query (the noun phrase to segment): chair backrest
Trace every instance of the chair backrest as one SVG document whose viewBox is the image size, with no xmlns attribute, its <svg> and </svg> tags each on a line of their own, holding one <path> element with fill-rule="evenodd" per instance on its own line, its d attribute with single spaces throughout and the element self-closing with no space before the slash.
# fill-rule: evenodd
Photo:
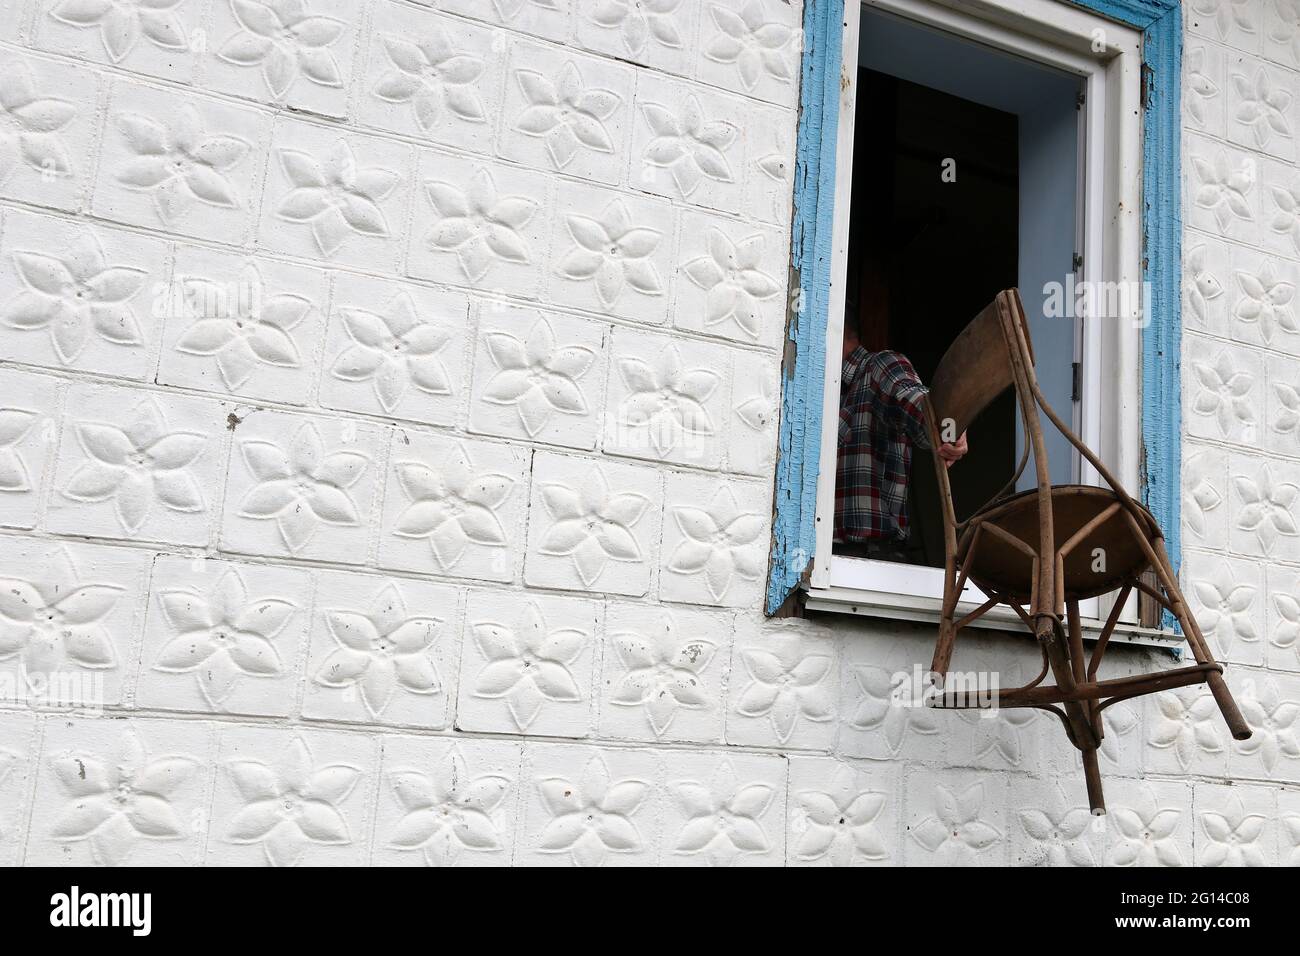
<svg viewBox="0 0 1300 956">
<path fill-rule="evenodd" d="M 1008 387 L 1016 384 L 1022 400 L 1029 398 L 1019 387 L 1030 387 L 1033 374 L 1033 351 L 1018 290 L 1010 289 L 1002 292 L 972 320 L 954 341 L 942 358 L 931 380 L 929 399 L 936 423 L 943 434 L 945 422 L 952 421 L 952 437 L 960 435 L 983 410 Z M 1024 370 L 1024 378 L 1018 375 L 1017 368 Z"/>
</svg>

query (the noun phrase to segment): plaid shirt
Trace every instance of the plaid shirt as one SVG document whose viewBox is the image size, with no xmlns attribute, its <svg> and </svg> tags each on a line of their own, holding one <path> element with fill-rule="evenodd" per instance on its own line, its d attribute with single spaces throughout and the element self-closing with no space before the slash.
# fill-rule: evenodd
<svg viewBox="0 0 1300 956">
<path fill-rule="evenodd" d="M 849 542 L 883 538 L 904 541 L 908 534 L 906 503 L 912 444 L 930 448 L 922 398 L 928 393 L 907 358 L 895 351 L 869 352 L 859 345 L 843 363 L 837 461 L 834 540 Z"/>
</svg>

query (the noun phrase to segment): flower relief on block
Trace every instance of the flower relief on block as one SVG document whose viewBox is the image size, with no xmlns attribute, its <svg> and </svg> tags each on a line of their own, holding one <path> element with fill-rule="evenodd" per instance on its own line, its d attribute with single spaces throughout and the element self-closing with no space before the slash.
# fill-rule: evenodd
<svg viewBox="0 0 1300 956">
<path fill-rule="evenodd" d="M 882 791 L 863 789 L 858 775 L 849 766 L 839 765 L 828 782 L 828 790 L 805 789 L 792 794 L 802 813 L 803 830 L 794 847 L 794 853 L 801 860 L 812 862 L 825 862 L 833 866 L 848 866 L 860 859 L 877 861 L 889 859 L 889 853 L 884 836 L 876 823 L 888 801 L 888 794 Z"/>
<path fill-rule="evenodd" d="M 362 768 L 344 763 L 318 765 L 302 738 L 295 738 L 275 762 L 246 759 L 227 761 L 224 767 L 243 804 L 227 825 L 225 838 L 229 843 L 260 845 L 268 863 L 276 867 L 297 864 L 312 845 L 334 846 L 351 844 L 354 838 L 339 807 L 349 796 L 362 776 Z"/>
<path fill-rule="evenodd" d="M 512 786 L 512 780 L 498 773 L 472 776 L 458 747 L 454 746 L 429 772 L 406 770 L 393 772 L 389 777 L 393 792 L 403 809 L 403 814 L 389 838 L 389 845 L 400 850 L 419 852 L 429 866 L 453 866 L 465 851 L 494 851 L 502 848 L 507 835 L 501 832 L 496 814 Z"/>
<path fill-rule="evenodd" d="M 400 184 L 401 176 L 395 171 L 381 167 L 358 167 L 352 148 L 340 138 L 319 162 L 310 154 L 298 150 L 282 149 L 278 151 L 281 167 L 292 188 L 280 201 L 276 214 L 285 221 L 308 224 L 317 247 L 324 256 L 333 256 L 352 235 L 383 237 L 389 236 L 389 225 L 380 205 Z"/>
<path fill-rule="evenodd" d="M 136 113 L 124 113 L 117 118 L 117 127 L 134 156 L 113 171 L 116 181 L 129 188 L 148 193 L 161 220 L 169 225 L 182 217 L 197 203 L 229 208 L 239 208 L 243 204 L 226 172 L 249 152 L 251 144 L 237 136 L 206 133 L 199 113 L 188 104 L 159 119 Z"/>
<path fill-rule="evenodd" d="M 93 421 L 74 422 L 73 429 L 84 457 L 61 491 L 66 498 L 83 503 L 111 502 L 123 531 L 132 535 L 139 531 L 155 505 L 180 513 L 197 513 L 207 508 L 203 493 L 190 467 L 205 450 L 208 438 L 200 432 L 171 430 L 157 401 L 148 398 L 131 409 L 123 426 Z"/>
<path fill-rule="evenodd" d="M 913 706 L 906 698 L 906 689 L 897 685 L 890 671 L 876 665 L 856 664 L 852 671 L 857 696 L 846 722 L 853 729 L 883 736 L 889 757 L 897 757 L 907 740 L 915 740 L 914 735 L 932 736 L 941 732 L 937 714 L 930 708 Z"/>
<path fill-rule="evenodd" d="M 154 46 L 175 53 L 189 50 L 189 39 L 176 12 L 185 0 L 61 0 L 48 11 L 50 16 L 61 23 L 78 28 L 97 29 L 104 49 L 113 63 L 119 63 L 127 57 L 142 38 Z"/>
<path fill-rule="evenodd" d="M 734 174 L 724 152 L 736 141 L 739 128 L 727 120 L 707 120 L 695 95 L 688 95 L 685 107 L 680 117 L 669 108 L 655 103 L 642 104 L 642 114 L 654 135 L 645 148 L 643 155 L 644 162 L 651 167 L 667 169 L 682 197 L 689 199 L 706 179 L 724 183 L 734 182 Z"/>
<path fill-rule="evenodd" d="M 709 437 L 716 433 L 716 427 L 705 405 L 714 394 L 721 380 L 718 373 L 705 367 L 683 368 L 677 345 L 668 345 L 652 364 L 634 356 L 619 360 L 617 366 L 628 393 L 618 407 L 621 422 L 630 428 L 643 428 L 647 439 L 658 457 L 663 458 L 695 438 Z"/>
<path fill-rule="evenodd" d="M 313 676 L 323 686 L 358 690 L 367 713 L 373 718 L 381 717 L 396 693 L 431 695 L 441 692 L 441 679 L 431 654 L 431 647 L 444 623 L 439 618 L 409 613 L 405 601 L 395 585 L 388 583 L 377 593 L 365 611 L 330 608 L 322 613 L 336 648 Z"/>
<path fill-rule="evenodd" d="M 562 557 L 570 556 L 579 578 L 585 587 L 594 587 L 610 561 L 639 562 L 645 560 L 633 531 L 644 515 L 650 500 L 636 492 L 612 492 L 600 467 L 595 465 L 577 487 L 557 482 L 547 484 L 542 487 L 542 499 L 553 522 L 543 535 L 538 550 L 543 554 Z"/>
<path fill-rule="evenodd" d="M 566 216 L 567 231 L 575 244 L 556 267 L 559 274 L 574 281 L 593 282 L 600 302 L 607 308 L 615 306 L 628 287 L 643 296 L 663 296 L 663 283 L 657 268 L 651 259 L 664 236 L 659 230 L 635 225 L 626 206 L 620 198 L 609 203 L 597 218 L 576 214 Z"/>
<path fill-rule="evenodd" d="M 119 664 L 113 638 L 104 622 L 126 592 L 118 583 L 87 581 L 65 549 L 59 548 L 49 553 L 30 577 L 0 577 L 0 661 L 15 661 L 25 684 L 35 693 L 49 687 L 49 681 L 67 666 L 96 671 L 115 669 Z"/>
<path fill-rule="evenodd" d="M 736 712 L 746 717 L 768 719 L 778 740 L 783 744 L 788 743 L 801 717 L 817 724 L 831 719 L 834 706 L 827 677 L 832 673 L 833 657 L 820 653 L 802 653 L 797 642 L 771 642 L 766 647 L 752 647 L 742 651 L 741 657 L 750 680 L 741 693 Z"/>
<path fill-rule="evenodd" d="M 724 760 L 715 769 L 707 784 L 690 780 L 676 781 L 669 785 L 670 792 L 685 822 L 673 843 L 674 852 L 683 855 L 702 855 L 714 866 L 730 866 L 745 855 L 765 853 L 771 849 L 770 839 L 762 820 L 775 795 L 773 788 L 765 783 L 741 783 L 731 762 Z"/>
<path fill-rule="evenodd" d="M 315 425 L 306 423 L 299 427 L 286 448 L 266 440 L 247 440 L 240 443 L 240 451 L 246 465 L 256 482 L 241 501 L 239 515 L 246 518 L 274 521 L 286 548 L 295 554 L 305 547 L 322 525 L 355 526 L 360 523 L 360 514 L 349 490 L 357 483 L 371 463 L 369 457 L 359 452 L 338 450 L 327 452 Z"/>
<path fill-rule="evenodd" d="M 571 61 L 566 63 L 555 80 L 539 72 L 531 70 L 517 70 L 515 77 L 528 105 L 516 121 L 515 128 L 526 135 L 542 138 L 551 159 L 558 169 L 564 169 L 582 149 L 605 154 L 614 153 L 614 144 L 605 125 L 620 104 L 621 98 L 610 90 L 588 87 L 576 65 Z"/>
<path fill-rule="evenodd" d="M 605 862 L 609 854 L 636 852 L 644 848 L 643 837 L 633 818 L 646 799 L 651 789 L 650 781 L 633 778 L 614 780 L 603 758 L 597 754 L 588 761 L 579 779 L 573 780 L 560 776 L 544 777 L 537 783 L 544 803 L 551 816 L 541 835 L 538 850 L 545 854 L 568 854 L 575 865 L 598 866 Z"/>
<path fill-rule="evenodd" d="M 597 355 L 590 347 L 576 344 L 559 345 L 549 322 L 540 316 L 523 339 L 511 333 L 499 331 L 486 333 L 484 337 L 489 354 L 497 370 L 484 388 L 482 401 L 497 405 L 514 406 L 524 429 L 530 437 L 536 437 L 556 414 L 587 415 L 588 405 L 578 381 L 586 374 Z"/>
<path fill-rule="evenodd" d="M 939 784 L 934 785 L 931 812 L 909 831 L 914 840 L 928 852 L 956 862 L 967 862 L 1003 839 L 1002 832 L 983 819 L 986 809 L 986 796 L 984 783 L 976 783 L 966 788 L 952 788 Z"/>
<path fill-rule="evenodd" d="M 790 28 L 778 22 L 766 20 L 760 0 L 749 0 L 742 5 L 711 5 L 710 12 L 718 32 L 704 50 L 705 57 L 716 62 L 736 64 L 744 89 L 752 93 L 763 75 L 768 75 L 783 83 L 789 84 L 792 79 L 791 63 L 787 52 L 795 33 Z"/>
<path fill-rule="evenodd" d="M 519 264 L 531 262 L 533 253 L 526 239 L 520 232 L 533 218 L 539 207 L 538 200 L 523 196 L 500 196 L 490 171 L 479 168 L 464 189 L 450 182 L 429 180 L 424 183 L 425 192 L 438 221 L 428 235 L 428 241 L 434 250 L 454 253 L 466 278 L 475 284 L 482 280 L 496 261 Z"/>
<path fill-rule="evenodd" d="M 679 709 L 697 710 L 716 705 L 716 692 L 706 686 L 701 674 L 707 668 L 717 649 L 716 644 L 702 637 L 689 637 L 679 632 L 676 622 L 668 612 L 663 612 L 647 631 L 624 631 L 611 634 L 610 638 L 623 669 L 612 696 L 612 703 L 621 707 L 642 709 L 656 737 L 662 737 L 669 729 Z"/>
<path fill-rule="evenodd" d="M 199 770 L 199 761 L 184 755 L 150 756 L 134 730 L 123 731 L 116 754 L 106 755 L 68 750 L 52 759 L 53 770 L 67 800 L 53 824 L 51 835 L 57 841 L 69 843 L 88 842 L 94 861 L 100 865 L 121 865 L 129 862 L 133 851 L 146 842 L 183 840 L 191 830 L 189 822 L 183 820 L 175 803 L 175 792 Z"/>
<path fill-rule="evenodd" d="M 228 0 L 239 29 L 222 43 L 216 55 L 227 63 L 242 67 L 259 67 L 267 89 L 275 99 L 282 99 L 300 77 L 322 87 L 337 88 L 343 85 L 339 64 L 332 49 L 343 33 L 345 23 L 338 19 L 314 14 L 304 0 Z"/>
<path fill-rule="evenodd" d="M 709 228 L 706 235 L 707 254 L 687 262 L 683 267 L 689 280 L 707 293 L 704 325 L 706 330 L 732 322 L 752 340 L 759 340 L 763 327 L 762 302 L 774 298 L 781 291 L 777 280 L 760 268 L 766 239 L 759 233 L 735 243 L 716 228 Z"/>
<path fill-rule="evenodd" d="M 570 668 L 587 648 L 591 635 L 576 628 L 549 629 L 540 607 L 530 601 L 517 620 L 507 623 L 480 621 L 472 624 L 471 633 L 477 647 L 486 662 L 475 678 L 473 694 L 478 698 L 505 699 L 510 714 L 519 731 L 526 732 L 547 702 L 571 703 L 583 700 L 584 695 Z"/>
<path fill-rule="evenodd" d="M 31 71 L 24 63 L 9 59 L 0 70 L 0 186 L 4 185 L 22 164 L 41 174 L 62 177 L 70 176 L 75 170 L 60 134 L 76 117 L 76 106 L 60 97 L 43 95 L 45 91 L 38 89 Z"/>
<path fill-rule="evenodd" d="M 181 279 L 184 308 L 191 323 L 180 337 L 175 346 L 178 351 L 195 356 L 211 356 L 227 389 L 234 390 L 244 385 L 260 367 L 299 368 L 302 356 L 290 333 L 316 308 L 310 300 L 297 294 L 268 294 L 258 267 L 250 262 L 243 267 L 236 287 L 197 276 L 186 276 Z"/>
<path fill-rule="evenodd" d="M 596 0 L 587 15 L 596 24 L 609 30 L 618 32 L 628 52 L 634 56 L 639 56 L 648 45 L 660 46 L 675 50 L 683 48 L 683 39 L 674 16 L 683 5 L 683 0 Z"/>
<path fill-rule="evenodd" d="M 411 387 L 433 396 L 448 396 L 452 392 L 447 369 L 439 355 L 451 340 L 452 334 L 446 327 L 421 318 L 409 293 L 402 292 L 390 299 L 378 314 L 355 307 L 341 310 L 344 327 L 352 344 L 337 356 L 331 368 L 331 374 L 346 382 L 369 382 L 379 403 L 386 412 L 393 412 Z"/>
<path fill-rule="evenodd" d="M 686 576 L 701 575 L 708 593 L 716 600 L 722 601 L 737 579 L 757 580 L 765 569 L 766 556 L 760 553 L 756 544 L 765 527 L 765 518 L 757 512 L 742 512 L 731 488 L 724 487 L 715 494 L 707 508 L 677 507 L 673 509 L 673 516 L 683 536 L 669 560 L 668 568 L 671 572 Z"/>
<path fill-rule="evenodd" d="M 108 264 L 97 237 L 85 230 L 59 255 L 30 251 L 14 251 L 13 256 L 22 287 L 0 310 L 0 323 L 21 331 L 45 331 L 61 364 L 70 365 L 77 359 L 93 335 L 115 345 L 142 346 L 143 334 L 130 302 L 142 289 L 147 272 L 135 267 Z"/>
<path fill-rule="evenodd" d="M 207 592 L 191 588 L 163 590 L 157 598 L 173 636 L 161 649 L 151 667 L 162 673 L 193 674 L 202 695 L 213 710 L 223 710 L 231 694 L 244 680 L 282 676 L 287 666 L 281 650 L 292 656 L 293 647 L 277 648 L 277 639 L 299 608 L 292 602 L 272 596 L 250 597 L 242 576 L 233 568 L 226 570 Z"/>
<path fill-rule="evenodd" d="M 40 411 L 10 406 L 0 407 L 0 493 L 22 494 L 34 491 L 33 480 L 27 464 L 17 446 L 25 440 L 41 417 Z"/>
<path fill-rule="evenodd" d="M 385 72 L 373 90 L 375 96 L 390 103 L 409 103 L 420 128 L 427 132 L 441 125 L 448 115 L 464 122 L 487 123 L 486 108 L 475 86 L 483 72 L 484 63 L 481 58 L 458 52 L 442 27 L 435 27 L 428 32 L 410 39 L 394 36 L 383 36 L 382 42 L 392 69 Z"/>
<path fill-rule="evenodd" d="M 456 443 L 435 467 L 418 461 L 398 461 L 395 465 L 399 485 L 410 503 L 399 516 L 393 534 L 405 538 L 428 539 L 438 569 L 448 572 L 454 570 L 471 544 L 493 548 L 505 548 L 508 544 L 506 532 L 497 513 L 514 487 L 514 480 L 505 474 L 478 471 L 462 445 Z"/>
</svg>

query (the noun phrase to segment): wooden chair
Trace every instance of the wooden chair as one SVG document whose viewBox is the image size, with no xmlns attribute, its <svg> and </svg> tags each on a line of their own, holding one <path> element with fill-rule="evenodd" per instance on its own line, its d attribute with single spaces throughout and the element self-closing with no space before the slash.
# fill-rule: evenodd
<svg viewBox="0 0 1300 956">
<path fill-rule="evenodd" d="M 932 380 L 927 411 L 933 448 L 944 438 L 954 439 L 1005 389 L 1013 386 L 1026 437 L 1025 450 L 1010 481 L 993 499 L 964 521 L 956 521 L 947 469 L 937 454 L 933 456 L 942 501 L 945 551 L 945 582 L 940 629 L 931 669 L 941 690 L 958 633 L 998 605 L 1009 606 L 1038 641 L 1043 661 L 1041 672 L 1026 685 L 997 691 L 997 706 L 1042 708 L 1060 716 L 1071 743 L 1081 752 L 1092 813 L 1106 812 L 1096 752 L 1103 736 L 1102 710 L 1117 701 L 1191 684 L 1207 683 L 1234 738 L 1244 740 L 1251 734 L 1178 587 L 1157 522 L 1147 509 L 1133 500 L 1102 462 L 1081 442 L 1049 406 L 1036 380 L 1032 347 L 1018 290 L 1003 291 L 972 321 L 947 350 Z M 1179 622 L 1196 662 L 1193 666 L 1098 681 L 1098 669 L 1125 602 L 1134 591 L 1145 594 Z M 1101 476 L 1106 486 L 1051 485 L 1039 409 Z M 1120 592 L 1089 656 L 1085 654 L 1079 607 L 1082 600 L 1116 591 Z M 968 580 L 978 586 L 989 600 L 960 618 L 955 617 L 958 600 Z M 1011 495 L 1032 450 L 1038 487 Z M 938 695 L 935 706 L 973 706 L 948 693 Z M 1050 670 L 1055 685 L 1042 683 Z"/>
</svg>

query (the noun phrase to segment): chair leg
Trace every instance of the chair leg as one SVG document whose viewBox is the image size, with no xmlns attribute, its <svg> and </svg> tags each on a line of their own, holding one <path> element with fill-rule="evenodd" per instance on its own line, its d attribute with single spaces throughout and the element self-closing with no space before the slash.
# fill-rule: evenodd
<svg viewBox="0 0 1300 956">
<path fill-rule="evenodd" d="M 1092 814 L 1098 816 L 1106 814 L 1106 810 L 1096 748 L 1088 747 L 1081 751 L 1090 806 Z"/>
<path fill-rule="evenodd" d="M 1189 640 L 1189 644 L 1198 663 L 1216 663 L 1206 641 L 1187 605 L 1174 577 L 1162 537 L 1158 537 L 1151 543 L 1158 560 L 1155 569 L 1163 584 L 1175 616 Z M 1206 682 L 1234 739 L 1241 740 L 1250 739 L 1252 731 L 1239 710 L 1221 674 L 1216 672 L 1208 674 Z"/>
</svg>

